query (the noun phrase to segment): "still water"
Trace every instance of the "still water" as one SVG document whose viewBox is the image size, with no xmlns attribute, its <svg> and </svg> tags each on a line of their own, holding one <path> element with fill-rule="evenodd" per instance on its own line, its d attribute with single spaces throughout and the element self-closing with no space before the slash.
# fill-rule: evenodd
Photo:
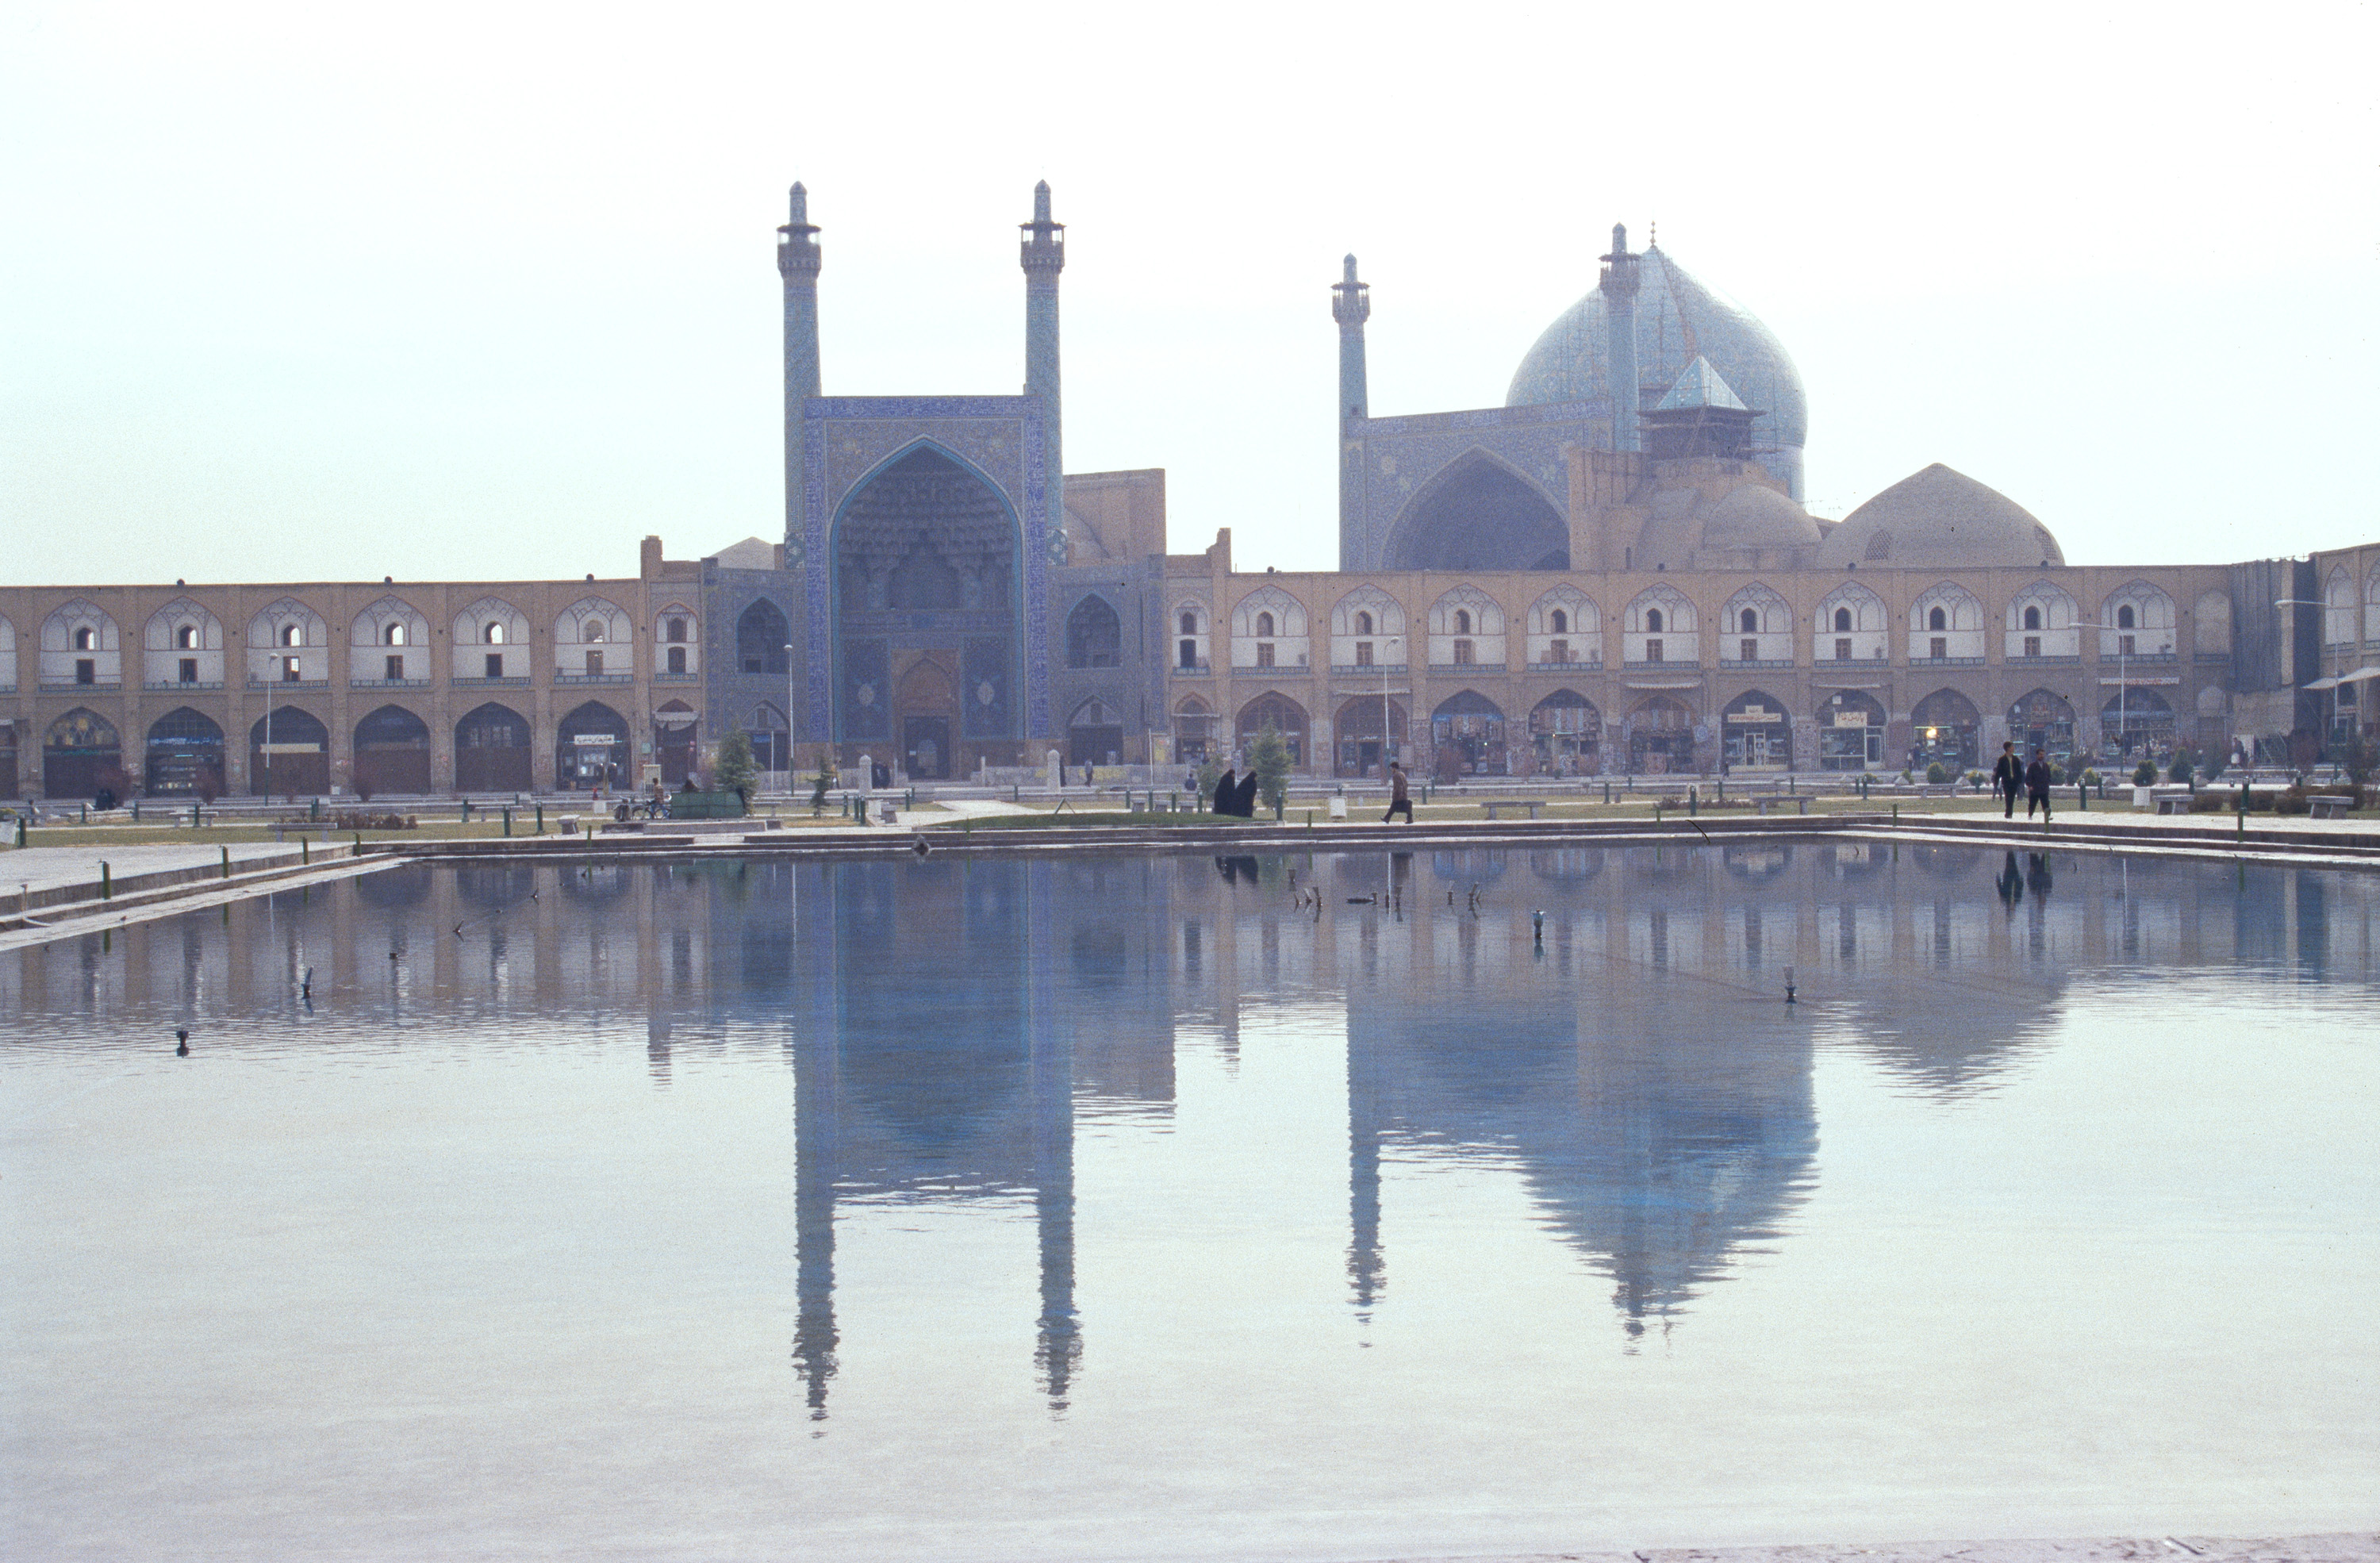
<svg viewBox="0 0 2380 1563">
<path fill-rule="evenodd" d="M 1808 843 L 1718 848 L 521 868 L 413 866 L 0 957 L 0 1552 L 11 1557 L 1376 1557 L 1678 1543 L 2346 1530 L 2380 1523 L 2379 878 L 2149 860 Z"/>
</svg>

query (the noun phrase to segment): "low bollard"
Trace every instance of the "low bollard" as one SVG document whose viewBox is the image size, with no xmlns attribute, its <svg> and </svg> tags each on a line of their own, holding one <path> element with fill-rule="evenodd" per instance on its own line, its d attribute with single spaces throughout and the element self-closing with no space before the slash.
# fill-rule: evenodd
<svg viewBox="0 0 2380 1563">
<path fill-rule="evenodd" d="M 535 805 L 535 833 L 541 835 L 543 831 L 543 818 L 542 803 Z"/>
<path fill-rule="evenodd" d="M 100 897 L 103 900 L 112 899 L 112 880 L 110 865 L 103 859 L 100 864 Z"/>
<path fill-rule="evenodd" d="M 502 811 L 503 836 L 509 838 L 512 833 L 513 813 L 511 807 L 505 807 Z"/>
<path fill-rule="evenodd" d="M 221 878 L 227 879 L 233 875 L 228 845 L 221 846 Z"/>
<path fill-rule="evenodd" d="M 301 866 L 310 865 L 310 846 L 306 839 L 301 836 L 300 840 L 301 856 Z"/>
<path fill-rule="evenodd" d="M 2087 784 L 2078 782 L 2078 811 L 2087 812 L 2089 804 L 2089 790 Z"/>
</svg>

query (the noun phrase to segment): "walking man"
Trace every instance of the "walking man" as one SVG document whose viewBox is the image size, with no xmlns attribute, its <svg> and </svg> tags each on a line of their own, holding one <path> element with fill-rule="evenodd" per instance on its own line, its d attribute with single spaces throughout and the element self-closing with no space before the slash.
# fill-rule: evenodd
<svg viewBox="0 0 2380 1563">
<path fill-rule="evenodd" d="M 2024 784 L 2025 768 L 2017 754 L 2012 742 L 2004 742 L 2003 750 L 1996 764 L 1992 776 L 1994 790 L 2002 796 L 2004 803 L 2004 818 L 2012 818 L 2013 806 Z"/>
<path fill-rule="evenodd" d="M 2032 760 L 2024 773 L 2028 821 L 2032 819 L 2034 808 L 2038 805 L 2045 826 L 2049 822 L 2051 811 L 2051 770 L 2042 749 L 2035 747 Z"/>
<path fill-rule="evenodd" d="M 1390 776 L 1392 791 L 1391 800 L 1382 820 L 1383 824 L 1389 823 L 1401 812 L 1408 826 L 1414 823 L 1413 808 L 1409 794 L 1408 778 L 1400 762 L 1390 761 Z"/>
</svg>

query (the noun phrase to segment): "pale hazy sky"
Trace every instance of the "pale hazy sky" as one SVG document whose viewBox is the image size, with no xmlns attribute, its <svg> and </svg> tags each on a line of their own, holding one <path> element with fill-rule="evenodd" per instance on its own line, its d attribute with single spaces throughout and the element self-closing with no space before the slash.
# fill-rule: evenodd
<svg viewBox="0 0 2380 1563">
<path fill-rule="evenodd" d="M 1372 410 L 1382 415 L 1497 405 L 1536 333 L 1591 285 L 1610 223 L 1621 220 L 1765 319 L 1797 360 L 1810 397 L 1809 503 L 1833 515 L 1930 461 L 1944 460 L 2029 506 L 2078 562 L 2221 562 L 2380 538 L 2369 456 L 2380 411 L 2380 240 L 2371 6 L 949 6 L 595 7 L 0 5 L 0 581 L 40 582 L 626 575 L 648 531 L 681 558 L 782 530 L 777 224 L 795 176 L 823 227 L 822 349 L 829 393 L 1014 393 L 1024 377 L 1015 227 L 1044 176 L 1071 231 L 1063 299 L 1068 469 L 1167 468 L 1173 550 L 1198 550 L 1229 525 L 1242 566 L 1326 567 L 1335 557 L 1331 284 L 1348 249 L 1373 285 Z"/>
</svg>

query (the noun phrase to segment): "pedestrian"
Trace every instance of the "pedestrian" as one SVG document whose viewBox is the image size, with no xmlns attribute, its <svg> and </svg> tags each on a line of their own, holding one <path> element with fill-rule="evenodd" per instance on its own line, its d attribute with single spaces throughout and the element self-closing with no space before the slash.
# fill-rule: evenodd
<svg viewBox="0 0 2380 1563">
<path fill-rule="evenodd" d="M 1233 768 L 1227 764 L 1217 782 L 1212 795 L 1211 813 L 1229 817 L 1236 813 L 1237 791 L 1236 776 Z"/>
<path fill-rule="evenodd" d="M 2049 823 L 2051 812 L 2051 769 L 2041 748 L 2034 749 L 2034 757 L 2024 772 L 2028 821 L 2032 819 L 2036 804 L 2041 811 L 2044 825 Z"/>
<path fill-rule="evenodd" d="M 1382 824 L 1390 823 L 1400 812 L 1403 815 L 1406 824 L 1414 824 L 1413 808 L 1410 798 L 1408 777 L 1401 763 L 1391 760 L 1390 767 L 1390 778 L 1392 794 L 1387 812 L 1383 814 Z"/>
<path fill-rule="evenodd" d="M 2013 807 L 2025 781 L 2025 769 L 2011 742 L 2003 743 L 2003 750 L 1991 775 L 1995 791 L 2002 796 L 2004 804 L 2004 818 L 2012 818 Z"/>
</svg>

